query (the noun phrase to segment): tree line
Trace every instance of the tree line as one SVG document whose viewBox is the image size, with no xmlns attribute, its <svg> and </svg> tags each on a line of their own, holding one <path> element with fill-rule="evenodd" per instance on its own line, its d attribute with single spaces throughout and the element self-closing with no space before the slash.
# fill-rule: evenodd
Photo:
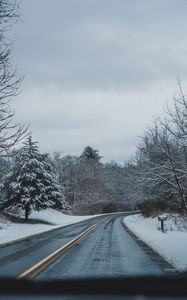
<svg viewBox="0 0 187 300">
<path fill-rule="evenodd" d="M 103 164 L 98 151 L 88 145 L 79 156 L 73 156 L 69 155 L 63 156 L 58 152 L 51 155 L 47 153 L 43 154 L 39 154 L 38 143 L 33 141 L 30 134 L 19 150 L 15 150 L 11 151 L 9 156 L 0 160 L 0 166 L 4 167 L 4 173 L 1 177 L 1 209 L 3 210 L 19 208 L 25 211 L 25 220 L 28 220 L 29 213 L 33 210 L 40 210 L 49 207 L 64 210 L 81 215 L 122 211 L 135 208 L 130 193 L 129 185 L 130 179 L 128 172 L 128 167 L 123 167 L 114 162 Z"/>
</svg>

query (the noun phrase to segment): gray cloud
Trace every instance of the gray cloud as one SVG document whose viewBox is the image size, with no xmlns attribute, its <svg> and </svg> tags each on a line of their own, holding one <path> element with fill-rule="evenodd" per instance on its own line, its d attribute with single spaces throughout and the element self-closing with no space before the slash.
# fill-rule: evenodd
<svg viewBox="0 0 187 300">
<path fill-rule="evenodd" d="M 111 0 L 51 0 L 22 0 L 20 8 L 23 16 L 23 21 L 16 25 L 9 36 L 15 40 L 14 63 L 22 73 L 26 76 L 23 87 L 23 92 L 15 101 L 14 105 L 17 111 L 17 119 L 24 122 L 28 120 L 37 137 L 41 142 L 42 150 L 52 151 L 61 148 L 73 153 L 80 151 L 80 147 L 92 143 L 102 150 L 108 159 L 116 159 L 122 161 L 122 157 L 127 158 L 131 153 L 138 141 L 137 137 L 151 121 L 152 115 L 162 111 L 165 98 L 172 94 L 176 86 L 175 82 L 178 75 L 185 83 L 187 64 L 187 23 L 186 14 L 187 4 L 186 0 L 143 0 L 139 1 Z M 60 139 L 54 135 L 60 135 Z"/>
<path fill-rule="evenodd" d="M 54 1 L 38 0 L 28 1 L 24 0 L 22 6 L 24 23 L 20 23 L 15 35 L 17 40 L 15 59 L 28 78 L 29 83 L 38 84 L 46 84 L 50 81 L 64 87 L 81 86 L 85 88 L 133 85 L 138 85 L 145 81 L 157 80 L 167 76 L 171 78 L 177 74 L 185 75 L 186 65 L 185 60 L 187 45 L 186 38 L 187 30 L 185 13 L 187 6 L 186 1 L 117 1 L 87 1 L 83 0 L 77 1 Z"/>
</svg>

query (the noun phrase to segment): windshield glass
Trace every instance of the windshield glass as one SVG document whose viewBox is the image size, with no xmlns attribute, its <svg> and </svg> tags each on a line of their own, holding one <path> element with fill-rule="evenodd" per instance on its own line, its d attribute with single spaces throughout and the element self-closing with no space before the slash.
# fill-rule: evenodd
<svg viewBox="0 0 187 300">
<path fill-rule="evenodd" d="M 42 0 L 22 1 L 0 0 L 0 187 L 0 277 L 42 279 L 93 278 L 175 274 L 187 270 L 187 199 L 187 132 L 186 61 L 187 1 L 145 0 L 140 1 L 120 0 Z"/>
</svg>

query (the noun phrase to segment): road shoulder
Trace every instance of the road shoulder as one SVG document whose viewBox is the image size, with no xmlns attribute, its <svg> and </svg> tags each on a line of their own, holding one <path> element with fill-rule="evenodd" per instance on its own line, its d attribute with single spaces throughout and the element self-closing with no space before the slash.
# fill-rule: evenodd
<svg viewBox="0 0 187 300">
<path fill-rule="evenodd" d="M 178 273 L 178 269 L 161 255 L 159 252 L 152 248 L 150 244 L 146 243 L 146 241 L 137 234 L 135 230 L 133 230 L 126 220 L 128 220 L 128 217 L 124 217 L 126 218 L 121 219 L 121 223 L 126 232 L 130 235 L 130 236 L 138 245 L 147 255 L 151 257 L 152 260 L 157 262 L 159 265 L 162 271 L 167 275 Z"/>
</svg>

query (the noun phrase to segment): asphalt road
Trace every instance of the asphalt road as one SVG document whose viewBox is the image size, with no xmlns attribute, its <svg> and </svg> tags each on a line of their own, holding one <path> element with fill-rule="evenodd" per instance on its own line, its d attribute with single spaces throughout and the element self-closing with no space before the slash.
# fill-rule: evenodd
<svg viewBox="0 0 187 300">
<path fill-rule="evenodd" d="M 37 236 L 29 238 L 21 242 L 1 248 L 0 249 L 0 276 L 7 276 L 16 277 L 50 254 L 69 242 L 83 231 L 93 224 L 97 223 L 97 228 L 93 231 L 75 246 L 64 254 L 36 277 L 36 279 L 55 279 L 70 278 L 110 276 L 114 277 L 123 276 L 146 275 L 150 274 L 155 275 L 160 275 L 167 274 L 173 271 L 172 267 L 147 246 L 136 239 L 125 229 L 121 222 L 122 218 L 122 214 L 112 214 L 93 218 L 73 225 L 69 225 L 65 227 L 41 234 Z"/>
</svg>

